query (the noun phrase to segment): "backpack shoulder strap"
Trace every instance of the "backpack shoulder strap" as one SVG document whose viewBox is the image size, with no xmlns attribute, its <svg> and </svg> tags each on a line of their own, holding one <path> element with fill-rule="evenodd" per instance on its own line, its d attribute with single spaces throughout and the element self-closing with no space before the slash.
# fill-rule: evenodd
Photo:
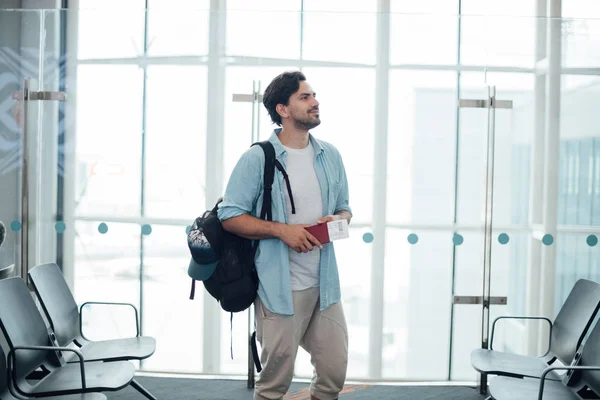
<svg viewBox="0 0 600 400">
<path fill-rule="evenodd" d="M 271 199 L 272 185 L 274 180 L 275 158 L 275 151 L 273 145 L 268 141 L 263 141 L 252 144 L 255 145 L 259 145 L 263 150 L 265 155 L 264 174 L 264 183 L 263 202 L 261 210 L 261 219 L 267 219 L 268 221 L 272 221 L 272 206 Z"/>
<path fill-rule="evenodd" d="M 282 174 L 284 178 L 289 196 L 292 214 L 295 214 L 295 207 L 294 200 L 288 175 L 280 162 L 276 159 L 274 147 L 270 141 L 263 141 L 252 144 L 261 146 L 265 154 L 264 181 L 264 188 L 263 205 L 261 213 L 261 219 L 265 219 L 266 215 L 268 221 L 272 220 L 271 207 L 271 196 L 272 186 L 274 179 L 274 168 L 276 167 Z"/>
</svg>

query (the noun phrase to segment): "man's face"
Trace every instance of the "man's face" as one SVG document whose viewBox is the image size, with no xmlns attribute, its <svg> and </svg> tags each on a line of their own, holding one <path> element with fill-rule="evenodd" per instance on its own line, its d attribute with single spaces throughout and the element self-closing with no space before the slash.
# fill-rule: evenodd
<svg viewBox="0 0 600 400">
<path fill-rule="evenodd" d="M 297 128 L 309 130 L 316 127 L 321 123 L 319 109 L 319 103 L 316 99 L 316 94 L 311 87 L 306 81 L 300 81 L 300 83 L 298 91 L 290 96 L 289 103 L 286 107 L 290 118 L 294 123 Z"/>
</svg>

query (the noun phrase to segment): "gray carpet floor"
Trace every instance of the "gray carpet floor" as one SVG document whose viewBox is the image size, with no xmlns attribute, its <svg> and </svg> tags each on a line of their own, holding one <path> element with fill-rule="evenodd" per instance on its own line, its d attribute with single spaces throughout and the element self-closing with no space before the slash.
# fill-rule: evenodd
<svg viewBox="0 0 600 400">
<path fill-rule="evenodd" d="M 246 382 L 238 380 L 215 380 L 171 378 L 137 377 L 137 381 L 148 390 L 159 400 L 253 400 L 253 391 L 246 388 Z M 339 400 L 428 400 L 437 399 L 460 400 L 484 400 L 486 396 L 480 395 L 477 389 L 468 387 L 453 387 L 449 386 L 439 387 L 434 386 L 430 387 L 415 386 L 347 385 Z M 142 395 L 130 386 L 118 392 L 105 392 L 109 400 L 145 400 Z M 300 383 L 293 383 L 284 400 L 309 400 L 308 384 Z"/>
</svg>

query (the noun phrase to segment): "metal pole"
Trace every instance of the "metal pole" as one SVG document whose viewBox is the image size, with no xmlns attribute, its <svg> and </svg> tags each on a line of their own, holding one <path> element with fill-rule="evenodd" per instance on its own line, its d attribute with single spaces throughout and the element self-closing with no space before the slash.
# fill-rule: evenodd
<svg viewBox="0 0 600 400">
<path fill-rule="evenodd" d="M 248 308 L 248 336 L 247 349 L 248 357 L 247 384 L 247 388 L 251 389 L 255 387 L 255 382 L 253 358 L 251 345 L 254 317 L 252 311 L 253 307 Z M 260 87 L 260 81 L 257 87 L 257 82 L 253 80 L 252 105 L 251 144 L 256 142 L 256 139 L 258 130 L 256 126 L 259 119 L 257 115 L 259 112 L 259 107 L 258 98 Z"/>
<path fill-rule="evenodd" d="M 486 187 L 484 221 L 484 257 L 483 280 L 482 309 L 482 348 L 488 348 L 489 338 L 489 314 L 491 287 L 491 261 L 492 239 L 493 199 L 494 173 L 494 157 L 495 135 L 495 86 L 488 86 L 488 117 L 487 140 L 486 171 L 486 178 L 485 183 Z M 483 394 L 487 392 L 487 375 L 482 373 L 480 377 L 480 390 Z"/>
<path fill-rule="evenodd" d="M 28 260 L 29 242 L 28 240 L 29 226 L 28 222 L 29 218 L 29 179 L 28 175 L 29 155 L 29 122 L 28 122 L 30 111 L 29 109 L 30 101 L 29 97 L 30 93 L 30 78 L 25 78 L 23 84 L 22 142 L 21 161 L 22 159 L 21 172 L 21 240 L 20 253 L 20 276 L 27 284 L 28 280 Z"/>
</svg>

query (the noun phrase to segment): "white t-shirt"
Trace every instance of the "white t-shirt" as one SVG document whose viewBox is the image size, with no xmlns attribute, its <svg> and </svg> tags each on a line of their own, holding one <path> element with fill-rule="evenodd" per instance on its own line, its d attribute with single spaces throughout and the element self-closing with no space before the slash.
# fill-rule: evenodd
<svg viewBox="0 0 600 400">
<path fill-rule="evenodd" d="M 315 225 L 318 219 L 322 217 L 322 207 L 321 190 L 314 166 L 314 149 L 310 141 L 308 146 L 303 149 L 295 149 L 284 146 L 287 152 L 286 169 L 290 182 L 295 208 L 295 215 L 292 211 L 288 190 L 284 189 L 286 201 L 287 224 L 304 224 Z M 319 286 L 319 275 L 320 249 L 315 246 L 312 251 L 305 253 L 298 253 L 293 249 L 289 248 L 291 289 L 296 291 Z"/>
</svg>

